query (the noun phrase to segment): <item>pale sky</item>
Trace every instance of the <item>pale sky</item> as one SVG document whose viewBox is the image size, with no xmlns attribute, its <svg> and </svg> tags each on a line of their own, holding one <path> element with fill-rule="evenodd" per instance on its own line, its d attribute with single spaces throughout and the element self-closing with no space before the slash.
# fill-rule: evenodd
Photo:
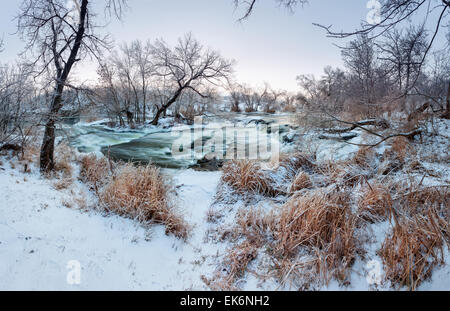
<svg viewBox="0 0 450 311">
<path fill-rule="evenodd" d="M 129 0 L 130 9 L 122 22 L 112 22 L 107 28 L 117 43 L 139 39 L 143 40 L 161 38 L 170 43 L 175 43 L 177 38 L 188 32 L 192 32 L 197 39 L 206 46 L 219 50 L 224 57 L 236 60 L 236 76 L 238 80 L 256 86 L 262 85 L 264 81 L 269 82 L 273 87 L 296 91 L 298 87 L 295 79 L 297 75 L 310 73 L 320 75 L 325 65 L 341 66 L 340 51 L 332 42 L 343 44 L 343 41 L 335 40 L 326 37 L 323 30 L 312 25 L 313 22 L 334 26 L 336 30 L 355 30 L 368 15 L 367 0 L 312 0 L 304 7 L 298 7 L 294 14 L 283 8 L 279 8 L 274 0 L 259 0 L 252 17 L 243 22 L 237 22 L 241 12 L 235 11 L 232 0 Z M 16 25 L 13 19 L 22 0 L 1 0 L 0 15 L 0 36 L 4 37 L 5 51 L 0 54 L 0 62 L 13 61 L 23 45 L 14 33 Z M 86 63 L 76 72 L 80 79 L 95 81 L 95 65 Z"/>
</svg>

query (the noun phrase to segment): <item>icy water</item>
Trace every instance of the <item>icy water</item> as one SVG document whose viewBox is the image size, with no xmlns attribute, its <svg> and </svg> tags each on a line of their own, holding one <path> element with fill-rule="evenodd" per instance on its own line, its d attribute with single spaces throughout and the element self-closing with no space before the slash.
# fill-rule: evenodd
<svg viewBox="0 0 450 311">
<path fill-rule="evenodd" d="M 171 168 L 187 168 L 206 156 L 219 158 L 244 157 L 267 159 L 271 153 L 288 148 L 296 131 L 295 114 L 272 114 L 252 113 L 250 114 L 225 114 L 203 117 L 192 125 L 186 125 L 164 126 L 166 120 L 162 120 L 160 127 L 148 126 L 138 129 L 112 128 L 108 127 L 106 121 L 102 121 L 91 123 L 80 122 L 75 124 L 66 124 L 60 134 L 68 138 L 69 143 L 81 152 L 87 152 L 102 153 L 116 159 L 127 161 L 146 163 L 150 162 L 162 167 Z"/>
</svg>

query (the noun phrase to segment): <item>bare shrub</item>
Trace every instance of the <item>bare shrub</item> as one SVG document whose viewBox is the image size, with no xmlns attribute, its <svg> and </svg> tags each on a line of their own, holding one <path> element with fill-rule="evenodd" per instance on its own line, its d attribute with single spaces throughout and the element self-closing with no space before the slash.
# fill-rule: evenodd
<svg viewBox="0 0 450 311">
<path fill-rule="evenodd" d="M 121 167 L 117 174 L 104 189 L 100 195 L 102 201 L 108 210 L 122 216 L 126 216 L 137 220 L 141 222 L 153 222 L 165 224 L 167 234 L 171 233 L 180 238 L 187 238 L 189 230 L 189 226 L 181 216 L 177 212 L 170 202 L 169 197 L 170 186 L 165 177 L 161 174 L 159 169 L 151 165 L 136 167 L 131 164 L 126 164 Z"/>
</svg>

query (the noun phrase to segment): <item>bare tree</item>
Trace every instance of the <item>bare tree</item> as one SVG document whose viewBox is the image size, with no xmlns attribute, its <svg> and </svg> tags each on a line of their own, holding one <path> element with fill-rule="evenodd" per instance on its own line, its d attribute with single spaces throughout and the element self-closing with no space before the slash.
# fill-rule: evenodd
<svg viewBox="0 0 450 311">
<path fill-rule="evenodd" d="M 53 94 L 46 122 L 44 136 L 40 156 L 40 168 L 43 173 L 54 169 L 54 162 L 55 123 L 59 112 L 62 106 L 62 98 L 64 89 L 68 86 L 68 79 L 75 64 L 88 55 L 98 56 L 101 49 L 108 46 L 108 37 L 100 37 L 96 32 L 98 27 L 94 24 L 95 17 L 88 0 L 72 0 L 73 6 L 68 6 L 66 0 L 23 0 L 17 20 L 18 31 L 26 43 L 26 51 L 33 51 L 34 59 L 33 63 L 39 67 L 37 76 L 45 72 L 53 78 Z M 109 12 L 120 18 L 126 0 L 108 0 L 105 5 Z"/>
<path fill-rule="evenodd" d="M 264 82 L 265 86 L 262 96 L 263 111 L 267 113 L 275 113 L 280 108 L 280 104 L 282 96 L 285 95 L 286 91 L 282 90 L 277 90 L 273 88 L 266 82 L 265 83 Z"/>
<path fill-rule="evenodd" d="M 247 19 L 252 13 L 255 8 L 257 1 L 258 0 L 234 0 L 234 3 L 236 8 L 241 7 L 243 7 L 244 12 L 243 16 L 239 19 L 242 20 Z M 305 4 L 309 1 L 305 0 L 275 0 L 275 2 L 291 11 L 299 4 Z"/>
<path fill-rule="evenodd" d="M 96 102 L 102 105 L 103 110 L 107 113 L 111 121 L 118 119 L 120 127 L 125 125 L 124 119 L 123 121 L 122 113 L 124 110 L 128 110 L 128 107 L 124 107 L 122 97 L 121 90 L 115 81 L 115 71 L 114 67 L 109 64 L 105 62 L 99 66 L 97 72 L 100 78 L 100 85 L 94 93 L 94 97 Z"/>
<path fill-rule="evenodd" d="M 447 27 L 447 42 L 450 42 L 450 28 L 448 22 L 450 14 L 450 0 L 380 0 L 380 7 L 379 11 L 374 11 L 378 16 L 379 20 L 368 21 L 364 22 L 358 30 L 349 32 L 333 30 L 333 26 L 326 26 L 316 23 L 313 24 L 324 29 L 328 37 L 337 38 L 345 38 L 364 35 L 370 39 L 374 39 L 382 36 L 406 23 L 411 23 L 411 18 L 420 14 L 425 17 L 421 25 L 435 22 L 431 27 L 432 36 L 425 43 L 425 48 L 420 59 L 415 66 L 420 73 L 427 56 L 431 49 L 439 32 L 443 29 Z M 240 21 L 249 17 L 255 8 L 258 0 L 234 0 L 235 7 L 244 6 L 246 11 Z M 303 4 L 307 2 L 302 0 L 276 0 L 279 4 L 292 10 L 299 4 Z M 408 91 L 415 87 L 419 75 L 410 83 Z"/>
<path fill-rule="evenodd" d="M 175 103 L 182 93 L 186 90 L 192 90 L 202 97 L 208 96 L 202 92 L 205 87 L 209 85 L 218 85 L 226 81 L 232 73 L 233 61 L 222 58 L 218 52 L 204 49 L 202 45 L 189 34 L 178 40 L 177 47 L 171 48 L 168 44 L 162 40 L 158 40 L 154 43 L 152 51 L 154 71 L 154 76 L 159 79 L 164 79 L 165 91 L 169 90 L 170 94 L 157 109 L 154 117 L 151 123 L 156 126 L 160 117 L 171 105 Z"/>
<path fill-rule="evenodd" d="M 398 85 L 398 90 L 403 94 L 407 94 L 412 89 L 412 85 L 419 77 L 422 63 L 422 58 L 426 50 L 427 35 L 424 28 L 411 26 L 405 32 L 401 30 L 394 30 L 391 32 L 387 32 L 385 36 L 386 39 L 377 45 L 381 52 L 379 59 L 383 61 L 388 71 L 393 74 L 394 79 Z"/>
<path fill-rule="evenodd" d="M 415 65 L 420 73 L 427 56 L 431 49 L 440 30 L 444 28 L 448 28 L 448 19 L 450 15 L 450 1 L 446 0 L 422 0 L 418 1 L 412 0 L 380 0 L 381 4 L 379 12 L 379 21 L 368 21 L 362 24 L 360 29 L 352 32 L 336 31 L 332 30 L 332 26 L 325 26 L 316 23 L 315 25 L 324 29 L 329 37 L 336 38 L 347 38 L 352 36 L 365 35 L 372 39 L 378 38 L 395 29 L 402 26 L 405 23 L 411 23 L 411 18 L 419 13 L 423 13 L 424 19 L 421 25 L 425 25 L 427 21 L 431 19 L 433 14 L 435 15 L 435 20 L 431 30 L 432 34 L 431 38 L 424 41 L 423 35 L 426 31 L 423 26 L 419 31 L 415 31 L 416 36 L 416 40 L 420 41 L 424 48 L 420 58 Z M 415 79 L 409 86 L 408 91 L 415 86 L 417 79 Z M 450 30 L 448 30 L 447 37 L 450 37 Z M 413 44 L 417 47 L 419 45 Z"/>
<path fill-rule="evenodd" d="M 342 50 L 342 56 L 345 64 L 357 84 L 355 90 L 359 90 L 361 103 L 370 107 L 375 104 L 375 96 L 374 92 L 375 88 L 376 71 L 377 63 L 377 57 L 374 42 L 364 34 L 359 36 L 354 40 L 351 41 L 346 48 Z"/>
<path fill-rule="evenodd" d="M 237 83 L 230 81 L 229 81 L 227 85 L 227 89 L 229 93 L 230 99 L 231 108 L 231 112 L 241 112 L 240 106 L 239 106 L 242 100 L 242 98 L 240 90 L 241 86 Z"/>
<path fill-rule="evenodd" d="M 24 127 L 27 117 L 29 117 L 34 109 L 33 104 L 34 90 L 32 85 L 28 67 L 19 63 L 12 65 L 0 65 L 0 149 L 6 146 L 11 146 L 16 149 L 20 149 L 23 151 L 25 140 L 25 132 L 29 132 Z"/>
<path fill-rule="evenodd" d="M 153 66 L 151 58 L 152 51 L 152 47 L 149 41 L 144 45 L 141 41 L 137 40 L 132 42 L 131 49 L 131 55 L 133 60 L 136 67 L 136 71 L 139 78 L 142 106 L 142 122 L 146 121 L 147 106 L 149 87 L 151 82 L 151 78 L 153 71 Z"/>
</svg>

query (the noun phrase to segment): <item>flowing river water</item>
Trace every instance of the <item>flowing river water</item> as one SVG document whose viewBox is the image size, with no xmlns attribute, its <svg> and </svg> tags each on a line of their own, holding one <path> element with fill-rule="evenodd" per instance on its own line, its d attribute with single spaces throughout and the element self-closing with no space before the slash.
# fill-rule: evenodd
<svg viewBox="0 0 450 311">
<path fill-rule="evenodd" d="M 148 126 L 136 129 L 124 128 L 109 128 L 106 120 L 88 123 L 82 121 L 74 124 L 66 124 L 58 134 L 66 137 L 71 145 L 81 152 L 90 153 L 101 153 L 114 159 L 144 163 L 151 163 L 166 168 L 186 168 L 196 164 L 200 160 L 206 157 L 210 159 L 214 157 L 218 159 L 245 158 L 267 160 L 275 153 L 291 151 L 295 146 L 295 141 L 304 135 L 297 124 L 296 114 L 228 113 L 227 114 L 211 115 L 196 119 L 193 125 L 169 125 L 169 119 L 162 119 L 160 127 Z M 324 151 L 329 155 L 328 147 L 335 144 L 327 142 Z"/>
</svg>

